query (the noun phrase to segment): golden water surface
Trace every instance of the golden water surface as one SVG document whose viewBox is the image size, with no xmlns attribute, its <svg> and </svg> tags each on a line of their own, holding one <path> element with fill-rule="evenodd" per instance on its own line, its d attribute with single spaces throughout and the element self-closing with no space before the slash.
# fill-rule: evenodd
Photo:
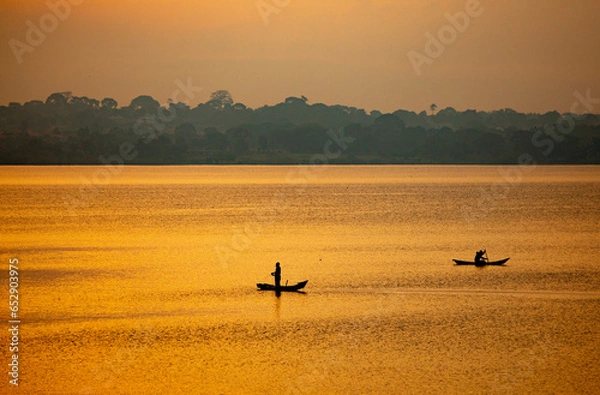
<svg viewBox="0 0 600 395">
<path fill-rule="evenodd" d="M 18 257 L 20 307 L 19 387 L 10 386 L 8 374 L 1 380 L 2 393 L 58 394 L 600 394 L 600 167 L 388 166 L 298 167 L 289 166 L 89 167 L 0 167 L 2 246 L 1 304 L 0 359 L 8 372 L 8 261 Z M 309 280 L 304 293 L 257 292 L 256 282 L 271 282 L 275 261 L 282 263 L 283 284 Z M 475 251 L 486 247 L 490 260 L 511 257 L 505 267 L 454 266 L 452 259 L 473 259 Z"/>
</svg>

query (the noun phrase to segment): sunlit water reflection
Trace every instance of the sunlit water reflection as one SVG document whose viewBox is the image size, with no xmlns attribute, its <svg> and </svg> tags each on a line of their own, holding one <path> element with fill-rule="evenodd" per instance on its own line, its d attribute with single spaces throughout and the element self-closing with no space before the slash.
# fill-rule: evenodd
<svg viewBox="0 0 600 395">
<path fill-rule="evenodd" d="M 3 260 L 18 256 L 21 269 L 21 392 L 40 394 L 295 394 L 442 393 L 455 394 L 600 393 L 600 265 L 599 261 L 600 177 L 599 167 L 537 167 L 508 183 L 495 167 L 439 167 L 433 166 L 325 167 L 305 181 L 295 167 L 128 167 L 104 185 L 81 184 L 81 177 L 92 181 L 95 167 L 0 167 Z M 305 294 L 258 292 L 255 282 L 270 282 L 275 261 L 282 262 L 284 283 L 309 279 Z M 451 258 L 471 259 L 479 248 L 487 248 L 491 259 L 511 257 L 506 267 L 456 267 Z M 8 300 L 6 280 L 3 276 L 2 299 Z M 10 356 L 3 345 L 1 356 L 6 362 Z"/>
</svg>

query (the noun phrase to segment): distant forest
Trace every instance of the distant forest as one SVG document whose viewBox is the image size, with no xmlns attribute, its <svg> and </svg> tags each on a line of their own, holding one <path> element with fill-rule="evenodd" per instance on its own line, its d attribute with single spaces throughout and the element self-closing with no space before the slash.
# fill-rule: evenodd
<svg viewBox="0 0 600 395">
<path fill-rule="evenodd" d="M 289 97 L 279 104 L 253 109 L 234 101 L 228 91 L 217 91 L 212 94 L 209 101 L 192 108 L 185 104 L 172 102 L 164 106 L 150 96 L 139 96 L 122 108 L 111 97 L 100 100 L 73 96 L 70 92 L 54 93 L 44 101 L 33 101 L 0 106 L 0 164 L 93 164 L 112 163 L 135 164 L 279 164 L 324 163 L 379 164 L 388 163 L 459 164 L 516 164 L 524 155 L 538 163 L 575 164 L 600 164 L 600 116 L 593 114 L 560 114 L 556 112 L 541 114 L 525 114 L 508 109 L 486 112 L 473 110 L 457 111 L 450 107 L 438 110 L 435 104 L 420 113 L 402 110 L 386 114 L 339 105 L 311 104 L 306 97 Z"/>
</svg>

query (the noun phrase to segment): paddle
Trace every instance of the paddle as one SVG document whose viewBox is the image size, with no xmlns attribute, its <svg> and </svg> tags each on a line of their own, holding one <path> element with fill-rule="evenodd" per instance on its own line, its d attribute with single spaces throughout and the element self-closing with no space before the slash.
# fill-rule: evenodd
<svg viewBox="0 0 600 395">
<path fill-rule="evenodd" d="M 489 262 L 488 254 L 487 253 L 487 249 L 483 250 L 485 251 L 485 258 L 486 262 Z"/>
</svg>

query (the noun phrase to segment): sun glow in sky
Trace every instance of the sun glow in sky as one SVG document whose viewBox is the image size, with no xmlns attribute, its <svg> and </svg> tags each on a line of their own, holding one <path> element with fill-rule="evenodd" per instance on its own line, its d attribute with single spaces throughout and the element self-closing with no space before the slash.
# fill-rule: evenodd
<svg viewBox="0 0 600 395">
<path fill-rule="evenodd" d="M 286 97 L 305 95 L 311 103 L 341 104 L 372 110 L 393 111 L 399 108 L 420 111 L 435 103 L 441 108 L 491 110 L 509 107 L 524 112 L 567 111 L 574 100 L 573 92 L 591 90 L 592 97 L 600 97 L 600 26 L 597 22 L 600 6 L 598 0 L 531 0 L 527 1 L 457 0 L 192 0 L 181 1 L 138 0 L 0 0 L 0 106 L 12 101 L 44 100 L 53 92 L 72 91 L 74 95 L 101 99 L 112 96 L 124 107 L 136 96 L 148 94 L 165 104 L 177 88 L 175 81 L 190 81 L 203 89 L 188 102 L 192 106 L 207 101 L 211 91 L 228 89 L 235 100 L 254 108 L 280 102 Z M 428 34 L 436 37 L 446 29 L 442 52 L 427 53 Z M 477 10 L 460 28 L 452 27 L 447 16 Z M 417 53 L 429 59 L 416 67 L 409 53 Z M 41 29 L 42 38 L 31 30 Z"/>
</svg>

